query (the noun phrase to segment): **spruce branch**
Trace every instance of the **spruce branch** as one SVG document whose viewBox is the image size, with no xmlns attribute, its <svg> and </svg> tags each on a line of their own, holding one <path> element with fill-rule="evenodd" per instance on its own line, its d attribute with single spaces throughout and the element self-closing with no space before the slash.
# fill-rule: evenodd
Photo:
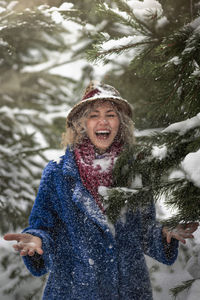
<svg viewBox="0 0 200 300">
<path fill-rule="evenodd" d="M 120 23 L 132 28 L 135 32 L 135 30 L 139 33 L 141 33 L 145 35 L 149 35 L 151 33 L 150 32 L 142 22 L 137 19 L 129 7 L 124 1 L 120 1 L 120 7 L 123 7 L 122 11 L 119 10 L 117 13 L 117 10 L 111 8 L 104 3 L 97 6 L 97 12 L 101 15 L 106 15 L 110 18 L 116 22 Z"/>
<path fill-rule="evenodd" d="M 156 40 L 158 41 L 153 44 L 152 43 L 152 47 L 149 43 L 149 47 L 145 49 L 143 49 L 143 51 L 136 56 L 138 57 L 135 57 L 131 60 L 130 65 L 130 67 L 131 69 L 136 71 L 139 66 L 141 69 L 141 66 L 143 63 L 144 65 L 147 58 L 151 53 L 157 46 L 160 42 L 160 40 Z"/>
<path fill-rule="evenodd" d="M 133 43 L 125 46 L 122 46 L 118 48 L 117 47 L 109 50 L 101 51 L 96 55 L 104 55 L 112 53 L 118 53 L 122 51 L 126 50 L 130 48 L 136 47 L 141 45 L 154 44 L 156 42 L 158 42 L 158 40 L 153 40 L 149 41 L 146 41 Z"/>
<path fill-rule="evenodd" d="M 189 290 L 196 279 L 190 279 L 192 280 L 183 281 L 183 283 L 182 284 L 177 286 L 174 288 L 170 289 L 172 295 L 174 300 L 177 298 L 178 294 L 186 289 Z"/>
<path fill-rule="evenodd" d="M 184 70 L 186 66 L 187 65 L 183 65 L 183 67 L 181 69 L 180 75 L 174 85 L 174 89 L 171 92 L 168 98 L 163 101 L 162 105 L 166 105 L 174 96 L 180 86 L 181 80 L 183 79 L 184 75 Z"/>
<path fill-rule="evenodd" d="M 188 223 L 200 220 L 200 209 L 196 209 L 200 206 L 199 188 L 194 186 L 193 183 L 188 181 L 185 177 L 177 179 L 169 180 L 168 176 L 174 168 L 180 169 L 179 164 L 189 151 L 187 147 L 191 144 L 190 131 L 183 136 L 176 132 L 168 133 L 155 133 L 145 139 L 140 137 L 138 144 L 134 148 L 126 149 L 116 163 L 113 174 L 114 178 L 114 186 L 109 192 L 106 202 L 108 217 L 116 221 L 120 214 L 124 206 L 133 210 L 144 207 L 152 202 L 148 195 L 153 193 L 155 202 L 159 199 L 161 195 L 165 195 L 165 204 L 177 212 L 174 216 L 164 221 L 168 227 L 174 227 L 179 223 Z M 161 145 L 165 144 L 168 150 L 165 157 L 161 159 L 152 156 L 152 148 L 159 141 Z M 136 177 L 141 173 L 142 185 L 138 187 L 133 184 Z"/>
<path fill-rule="evenodd" d="M 135 25 L 132 20 L 130 16 L 126 18 L 121 14 L 119 14 L 113 10 L 113 9 L 109 7 L 104 3 L 103 4 L 99 4 L 97 7 L 97 14 L 106 16 L 105 15 L 115 21 L 125 25 L 132 28 L 134 27 L 135 29 Z"/>
<path fill-rule="evenodd" d="M 104 58 L 112 54 L 120 54 L 127 50 L 131 49 L 132 48 L 136 48 L 140 46 L 146 46 L 150 44 L 154 44 L 158 42 L 158 40 L 156 39 L 154 40 L 147 40 L 139 42 L 131 43 L 127 45 L 116 47 L 114 47 L 108 50 L 101 50 L 101 45 L 94 45 L 92 50 L 87 51 L 89 61 L 90 60 L 96 61 L 104 59 L 106 59 Z"/>
<path fill-rule="evenodd" d="M 124 11 L 130 16 L 131 20 L 134 20 L 133 25 L 135 26 L 133 27 L 137 29 L 138 33 L 139 32 L 146 35 L 152 35 L 152 29 L 149 25 L 148 27 L 148 23 L 143 22 L 142 20 L 137 18 L 133 12 L 133 11 L 127 3 L 123 0 L 114 0 L 114 1 L 118 6 L 118 8 L 122 11 Z M 153 16 L 152 15 L 148 16 L 153 18 Z"/>
</svg>

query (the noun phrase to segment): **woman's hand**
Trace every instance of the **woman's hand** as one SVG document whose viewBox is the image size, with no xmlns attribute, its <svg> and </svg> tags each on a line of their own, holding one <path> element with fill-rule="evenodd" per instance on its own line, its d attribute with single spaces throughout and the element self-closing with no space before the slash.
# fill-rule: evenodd
<svg viewBox="0 0 200 300">
<path fill-rule="evenodd" d="M 31 235 L 32 234 L 22 233 L 20 234 L 6 234 L 4 237 L 5 240 L 10 241 L 16 240 L 18 243 L 13 245 L 13 248 L 17 251 L 19 251 L 21 256 L 25 256 L 27 255 L 32 256 L 36 253 L 38 253 L 40 255 L 44 254 L 43 253 L 42 246 L 42 241 L 39 237 Z"/>
<path fill-rule="evenodd" d="M 190 238 L 194 238 L 193 234 L 192 233 L 196 231 L 199 225 L 199 223 L 198 222 L 194 222 L 192 223 L 184 224 L 180 224 L 175 227 L 174 229 L 170 230 L 166 227 L 164 226 L 162 230 L 164 237 L 166 237 L 167 243 L 169 243 L 171 242 L 171 238 L 174 238 L 178 240 L 184 244 L 186 243 L 186 239 Z"/>
</svg>

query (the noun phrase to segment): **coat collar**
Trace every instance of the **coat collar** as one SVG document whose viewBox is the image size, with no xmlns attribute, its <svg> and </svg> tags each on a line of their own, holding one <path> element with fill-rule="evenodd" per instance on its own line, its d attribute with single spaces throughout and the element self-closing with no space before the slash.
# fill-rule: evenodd
<svg viewBox="0 0 200 300">
<path fill-rule="evenodd" d="M 111 233 L 109 229 L 108 222 L 106 217 L 102 212 L 96 202 L 92 196 L 83 185 L 81 180 L 77 166 L 74 157 L 74 153 L 72 149 L 68 148 L 67 149 L 64 158 L 63 166 L 62 168 L 64 176 L 69 176 L 74 178 L 76 183 L 75 186 L 73 195 L 72 200 L 87 217 L 91 219 L 97 224 L 105 231 L 109 234 L 111 234 Z"/>
<path fill-rule="evenodd" d="M 63 167 L 62 168 L 64 176 L 68 176 L 72 177 L 77 180 L 80 180 L 80 176 L 78 170 L 74 157 L 74 153 L 73 150 L 68 147 L 66 150 L 64 157 Z"/>
</svg>

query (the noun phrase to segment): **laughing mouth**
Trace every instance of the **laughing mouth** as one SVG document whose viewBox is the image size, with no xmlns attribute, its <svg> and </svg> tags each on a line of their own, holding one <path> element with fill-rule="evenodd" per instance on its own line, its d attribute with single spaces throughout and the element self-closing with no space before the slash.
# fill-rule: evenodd
<svg viewBox="0 0 200 300">
<path fill-rule="evenodd" d="M 111 132 L 110 130 L 98 130 L 100 131 L 96 131 L 95 133 L 97 137 L 101 138 L 101 137 L 105 139 L 108 138 Z"/>
</svg>

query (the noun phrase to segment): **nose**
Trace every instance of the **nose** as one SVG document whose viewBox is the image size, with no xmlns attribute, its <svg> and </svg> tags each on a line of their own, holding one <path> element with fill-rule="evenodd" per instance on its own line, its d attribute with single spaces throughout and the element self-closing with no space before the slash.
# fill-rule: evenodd
<svg viewBox="0 0 200 300">
<path fill-rule="evenodd" d="M 99 123 L 102 124 L 107 124 L 108 122 L 108 121 L 105 116 L 99 118 Z"/>
</svg>

